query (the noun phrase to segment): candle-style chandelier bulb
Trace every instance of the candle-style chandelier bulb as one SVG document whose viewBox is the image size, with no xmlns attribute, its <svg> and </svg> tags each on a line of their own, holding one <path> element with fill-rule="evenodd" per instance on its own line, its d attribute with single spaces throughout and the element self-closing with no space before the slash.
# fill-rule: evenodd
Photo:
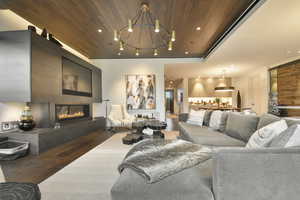
<svg viewBox="0 0 300 200">
<path fill-rule="evenodd" d="M 154 51 L 154 56 L 157 56 L 158 54 L 158 50 L 156 48 Z"/>
<path fill-rule="evenodd" d="M 140 55 L 139 50 L 137 47 L 136 52 L 136 56 L 139 56 Z"/>
<path fill-rule="evenodd" d="M 119 39 L 117 30 L 114 30 L 114 41 L 118 41 Z"/>
<path fill-rule="evenodd" d="M 159 21 L 157 18 L 155 21 L 155 31 L 157 34 L 160 30 L 160 26 Z"/>
<path fill-rule="evenodd" d="M 123 51 L 124 50 L 124 46 L 122 41 L 120 41 L 120 51 Z"/>
<path fill-rule="evenodd" d="M 168 48 L 169 51 L 172 51 L 173 47 L 172 41 L 169 41 Z"/>
<path fill-rule="evenodd" d="M 171 36 L 171 41 L 174 42 L 175 42 L 176 38 L 176 34 L 174 30 L 173 29 Z"/>
<path fill-rule="evenodd" d="M 128 21 L 128 32 L 133 32 L 132 21 L 130 18 Z"/>
</svg>

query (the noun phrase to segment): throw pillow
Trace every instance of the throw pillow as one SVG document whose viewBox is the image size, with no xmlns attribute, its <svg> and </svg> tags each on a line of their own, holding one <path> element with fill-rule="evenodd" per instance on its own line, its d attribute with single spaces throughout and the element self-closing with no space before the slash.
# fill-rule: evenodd
<svg viewBox="0 0 300 200">
<path fill-rule="evenodd" d="M 195 125 L 202 126 L 203 124 L 204 117 L 205 113 L 205 110 L 196 111 L 192 110 L 191 111 L 189 115 L 189 119 L 188 117 L 187 123 Z"/>
<path fill-rule="evenodd" d="M 287 118 L 283 118 L 286 120 L 287 124 L 289 127 L 295 125 L 296 124 L 300 124 L 300 120 L 297 118 L 285 117 Z"/>
<path fill-rule="evenodd" d="M 260 118 L 258 124 L 257 129 L 259 129 L 263 127 L 267 126 L 267 125 L 280 120 L 281 118 L 277 116 L 270 114 L 263 114 Z"/>
<path fill-rule="evenodd" d="M 251 137 L 248 142 L 246 146 L 248 148 L 259 148 L 268 147 L 272 140 L 288 128 L 287 124 L 285 120 L 281 120 L 272 123 L 256 131 Z"/>
<path fill-rule="evenodd" d="M 287 129 L 281 133 L 276 137 L 272 140 L 269 146 L 270 147 L 293 147 L 300 146 L 300 125 L 296 124 Z"/>
<path fill-rule="evenodd" d="M 205 126 L 209 126 L 211 115 L 213 111 L 214 110 L 206 110 L 204 117 L 203 125 Z"/>
<path fill-rule="evenodd" d="M 228 118 L 229 112 L 223 112 L 221 118 L 219 129 L 219 131 L 223 133 L 224 132 L 225 132 L 227 120 Z"/>
<path fill-rule="evenodd" d="M 220 128 L 221 120 L 223 112 L 218 110 L 216 111 L 214 111 L 212 112 L 209 124 L 209 127 L 213 129 L 214 130 L 219 130 Z"/>
<path fill-rule="evenodd" d="M 228 114 L 228 117 L 226 125 L 225 132 L 227 135 L 237 139 L 241 140 L 245 142 L 248 142 L 249 139 L 253 133 L 257 130 L 258 119 L 260 118 L 254 115 L 245 115 L 238 113 L 237 113 L 232 112 Z"/>
</svg>

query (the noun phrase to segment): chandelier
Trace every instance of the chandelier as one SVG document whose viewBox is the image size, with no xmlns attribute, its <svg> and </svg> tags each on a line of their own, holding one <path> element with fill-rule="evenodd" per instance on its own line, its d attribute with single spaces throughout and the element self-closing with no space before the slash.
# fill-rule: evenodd
<svg viewBox="0 0 300 200">
<path fill-rule="evenodd" d="M 169 31 L 160 23 L 159 19 L 150 12 L 150 8 L 148 3 L 142 3 L 140 8 L 137 13 L 132 19 L 128 19 L 128 24 L 122 28 L 118 30 L 114 30 L 114 40 L 119 44 L 119 50 L 123 52 L 125 48 L 132 49 L 135 51 L 135 55 L 138 56 L 143 52 L 147 52 L 152 51 L 153 55 L 156 56 L 159 54 L 159 50 L 165 48 L 172 52 L 173 47 L 173 43 L 176 39 L 174 30 Z M 121 52 L 117 53 L 121 56 Z"/>
</svg>

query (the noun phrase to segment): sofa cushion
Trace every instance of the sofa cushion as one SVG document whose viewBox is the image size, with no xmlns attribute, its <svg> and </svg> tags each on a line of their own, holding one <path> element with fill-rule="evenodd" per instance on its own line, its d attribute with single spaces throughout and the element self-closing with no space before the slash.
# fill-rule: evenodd
<svg viewBox="0 0 300 200">
<path fill-rule="evenodd" d="M 212 137 L 200 136 L 194 136 L 193 139 L 195 143 L 203 145 L 210 147 L 243 147 L 247 144 L 246 143 L 242 141 L 220 133 L 220 135 L 216 135 Z"/>
<path fill-rule="evenodd" d="M 213 130 L 209 130 L 211 131 L 207 133 L 203 131 L 200 130 L 208 129 L 205 127 L 200 127 L 195 125 L 189 124 L 185 122 L 179 122 L 179 126 L 180 138 L 189 141 L 194 142 L 193 137 L 196 135 L 200 135 L 200 132 L 203 134 L 211 135 L 213 131 L 214 132 Z"/>
<path fill-rule="evenodd" d="M 271 141 L 269 147 L 276 147 L 280 148 L 287 147 L 293 147 L 300 146 L 300 125 L 296 124 L 293 125 L 281 133 Z"/>
<path fill-rule="evenodd" d="M 158 199 L 169 200 L 181 199 L 188 200 L 214 200 L 213 194 L 211 189 L 212 187 L 212 162 L 213 161 L 209 160 L 192 168 L 187 169 L 174 175 L 168 177 L 164 179 L 159 182 L 151 184 L 147 184 L 143 177 L 142 177 L 130 169 L 125 169 L 121 174 L 119 178 L 114 185 L 111 190 L 111 194 L 112 200 L 160 200 Z"/>
<path fill-rule="evenodd" d="M 225 132 L 227 135 L 237 139 L 242 140 L 247 143 L 249 139 L 252 135 L 257 129 L 257 125 L 259 120 L 259 117 L 252 115 L 244 115 L 237 113 L 229 113 L 228 116 Z"/>
<path fill-rule="evenodd" d="M 231 137 L 219 132 L 207 127 L 201 127 L 181 122 L 179 124 L 180 134 L 181 138 L 195 143 L 204 145 L 209 146 L 221 146 L 219 147 L 226 146 L 246 146 L 245 142 L 242 141 Z"/>
<path fill-rule="evenodd" d="M 281 118 L 277 116 L 270 114 L 263 114 L 260 118 L 258 124 L 257 129 L 259 129 L 272 123 L 276 121 L 279 121 Z"/>
<path fill-rule="evenodd" d="M 209 124 L 212 112 L 214 111 L 212 110 L 206 110 L 203 123 L 204 126 L 209 126 Z"/>
<path fill-rule="evenodd" d="M 212 112 L 209 124 L 209 127 L 215 130 L 219 130 L 220 129 L 220 125 L 222 118 L 222 116 L 223 112 L 218 110 L 216 111 L 214 111 Z"/>
<path fill-rule="evenodd" d="M 180 113 L 178 116 L 178 121 L 182 122 L 186 122 L 187 121 L 189 117 L 189 113 Z"/>
<path fill-rule="evenodd" d="M 190 114 L 189 112 L 189 117 L 187 121 L 187 123 L 195 125 L 202 126 L 203 124 L 205 114 L 205 110 L 201 110 L 197 111 L 191 110 Z"/>
<path fill-rule="evenodd" d="M 281 121 L 276 121 L 272 123 L 257 130 L 250 138 L 246 146 L 248 148 L 262 148 L 266 147 L 271 143 L 273 139 L 288 128 L 287 124 L 285 120 L 279 120 Z"/>
<path fill-rule="evenodd" d="M 225 132 L 227 122 L 228 118 L 228 116 L 229 112 L 223 112 L 222 114 L 220 123 L 219 128 L 218 130 L 223 133 L 224 132 Z"/>
</svg>

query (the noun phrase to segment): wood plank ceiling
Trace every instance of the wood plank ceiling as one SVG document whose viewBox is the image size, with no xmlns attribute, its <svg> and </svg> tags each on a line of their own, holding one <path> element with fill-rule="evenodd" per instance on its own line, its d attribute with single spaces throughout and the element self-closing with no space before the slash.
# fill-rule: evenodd
<svg viewBox="0 0 300 200">
<path fill-rule="evenodd" d="M 91 59 L 132 58 L 136 58 L 134 49 L 125 48 L 121 56 L 118 55 L 119 49 L 119 44 L 113 41 L 113 30 L 123 28 L 127 23 L 128 19 L 134 17 L 143 0 L 36 0 L 4 0 L 1 7 L 11 10 L 27 20 L 41 28 L 45 27 L 49 32 L 53 33 L 55 37 Z M 187 57 L 204 57 L 217 40 L 255 0 L 153 0 L 149 0 L 150 8 L 152 12 L 168 30 L 176 30 L 176 40 L 173 51 L 169 51 L 166 49 L 161 49 L 157 57 L 164 58 Z M 139 57 L 144 58 L 153 58 L 153 51 L 143 51 Z M 200 31 L 195 30 L 197 27 L 201 27 Z M 98 29 L 102 29 L 102 33 L 97 32 Z M 150 38 L 144 37 L 143 40 L 147 40 Z M 189 54 L 184 53 L 188 50 Z"/>
</svg>

